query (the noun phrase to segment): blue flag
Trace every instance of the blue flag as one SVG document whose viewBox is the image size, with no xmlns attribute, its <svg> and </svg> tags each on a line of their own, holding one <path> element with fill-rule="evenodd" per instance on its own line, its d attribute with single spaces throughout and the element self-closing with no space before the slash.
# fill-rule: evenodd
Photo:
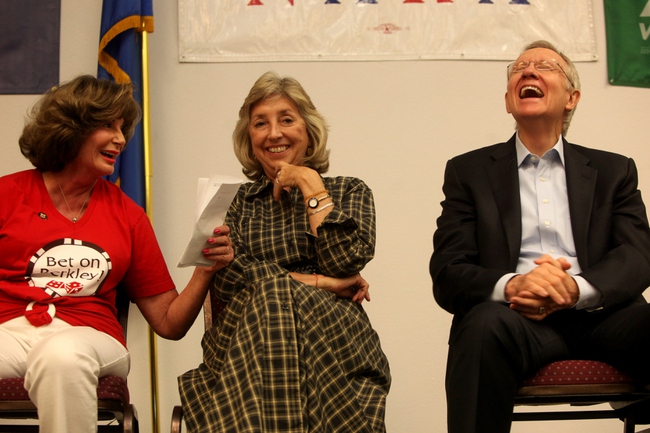
<svg viewBox="0 0 650 433">
<path fill-rule="evenodd" d="M 98 78 L 108 78 L 120 83 L 134 83 L 134 98 L 143 106 L 142 102 L 142 31 L 153 32 L 153 11 L 152 0 L 103 0 L 102 18 L 101 22 L 98 67 Z M 144 208 L 146 203 L 144 145 L 144 136 L 141 122 L 136 126 L 135 131 L 126 148 L 117 160 L 114 174 L 109 176 L 109 180 L 119 184 L 122 190 L 137 203 Z"/>
</svg>

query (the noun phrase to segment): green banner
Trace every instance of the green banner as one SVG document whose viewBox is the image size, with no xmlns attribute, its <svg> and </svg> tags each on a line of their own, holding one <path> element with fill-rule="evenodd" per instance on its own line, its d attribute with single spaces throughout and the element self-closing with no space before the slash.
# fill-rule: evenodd
<svg viewBox="0 0 650 433">
<path fill-rule="evenodd" d="M 641 87 L 650 87 L 650 0 L 604 0 L 607 44 L 607 53 L 608 75 L 610 84 L 615 85 Z"/>
</svg>

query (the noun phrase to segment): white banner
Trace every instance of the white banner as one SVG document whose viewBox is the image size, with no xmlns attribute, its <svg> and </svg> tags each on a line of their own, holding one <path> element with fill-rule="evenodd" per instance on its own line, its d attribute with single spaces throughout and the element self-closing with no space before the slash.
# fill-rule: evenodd
<svg viewBox="0 0 650 433">
<path fill-rule="evenodd" d="M 181 62 L 313 61 L 451 59 L 509 60 L 516 58 L 524 44 L 543 38 L 553 43 L 575 61 L 597 61 L 591 0 L 179 0 L 179 57 Z"/>
</svg>

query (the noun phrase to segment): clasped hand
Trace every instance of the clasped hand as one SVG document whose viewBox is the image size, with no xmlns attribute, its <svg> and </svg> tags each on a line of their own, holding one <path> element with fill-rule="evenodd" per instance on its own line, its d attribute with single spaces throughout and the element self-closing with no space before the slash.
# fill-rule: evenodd
<svg viewBox="0 0 650 433">
<path fill-rule="evenodd" d="M 304 196 L 307 196 L 309 192 L 314 192 L 325 189 L 322 181 L 318 172 L 311 168 L 304 166 L 290 164 L 280 161 L 276 167 L 276 173 L 274 183 L 274 188 L 273 195 L 275 200 L 279 202 L 283 190 L 296 187 L 300 188 Z"/>
<path fill-rule="evenodd" d="M 572 307 L 577 303 L 579 296 L 579 290 L 574 278 L 566 272 L 572 266 L 563 258 L 555 259 L 548 255 L 544 255 L 534 261 L 538 266 L 526 274 L 514 276 L 506 285 L 505 290 L 506 299 L 510 304 L 510 308 L 518 312 L 523 316 L 532 320 L 541 320 L 556 311 Z"/>
<path fill-rule="evenodd" d="M 296 280 L 330 292 L 341 298 L 347 298 L 354 302 L 361 304 L 365 300 L 370 301 L 369 288 L 369 284 L 360 274 L 356 274 L 349 277 L 344 277 L 340 278 L 321 275 L 313 275 L 291 272 L 289 275 Z M 314 277 L 316 278 L 314 282 Z"/>
<path fill-rule="evenodd" d="M 369 285 L 365 279 L 359 274 L 355 274 L 355 275 L 343 278 L 337 278 L 325 276 L 319 276 L 318 281 L 318 288 L 324 289 L 333 293 L 340 297 L 349 298 L 354 302 L 361 304 L 364 300 L 370 301 L 369 289 Z"/>
</svg>

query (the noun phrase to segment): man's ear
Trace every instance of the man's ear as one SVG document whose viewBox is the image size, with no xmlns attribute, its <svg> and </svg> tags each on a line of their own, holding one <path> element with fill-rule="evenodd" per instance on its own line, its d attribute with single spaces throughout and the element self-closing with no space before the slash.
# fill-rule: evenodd
<svg viewBox="0 0 650 433">
<path fill-rule="evenodd" d="M 569 111 L 575 108 L 580 100 L 581 92 L 575 89 L 570 93 L 569 98 L 565 106 L 565 111 Z"/>
</svg>

